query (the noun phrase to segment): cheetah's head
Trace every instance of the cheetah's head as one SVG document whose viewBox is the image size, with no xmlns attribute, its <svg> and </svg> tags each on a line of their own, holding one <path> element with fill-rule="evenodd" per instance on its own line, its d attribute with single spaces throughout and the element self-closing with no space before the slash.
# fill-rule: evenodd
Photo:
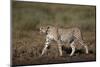
<svg viewBox="0 0 100 67">
<path fill-rule="evenodd" d="M 48 26 L 44 27 L 40 27 L 40 33 L 47 34 L 48 30 L 50 27 Z"/>
</svg>

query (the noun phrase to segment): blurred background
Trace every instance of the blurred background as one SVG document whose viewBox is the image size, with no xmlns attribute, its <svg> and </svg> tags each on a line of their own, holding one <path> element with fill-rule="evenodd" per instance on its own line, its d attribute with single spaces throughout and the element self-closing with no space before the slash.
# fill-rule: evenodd
<svg viewBox="0 0 100 67">
<path fill-rule="evenodd" d="M 12 37 L 12 61 L 13 65 L 21 65 L 34 64 L 38 64 L 55 63 L 71 62 L 84 61 L 92 61 L 96 60 L 96 24 L 96 6 L 79 5 L 67 4 L 52 4 L 48 3 L 34 2 L 30 2 L 16 1 L 12 1 Z M 89 49 L 89 55 L 85 55 L 84 50 L 80 51 L 79 52 L 81 53 L 76 52 L 75 56 L 71 57 L 69 57 L 69 55 L 70 53 L 63 52 L 64 56 L 63 57 L 59 57 L 59 54 L 58 49 L 56 43 L 53 43 L 50 49 L 48 49 L 48 51 L 43 57 L 39 57 L 44 46 L 45 38 L 42 34 L 41 36 L 39 32 L 39 27 L 41 26 L 45 26 L 48 25 L 53 25 L 55 26 L 67 28 L 68 27 L 78 27 L 80 28 L 82 32 L 83 38 L 86 44 L 88 45 Z M 45 58 L 45 62 L 44 60 Z"/>
</svg>

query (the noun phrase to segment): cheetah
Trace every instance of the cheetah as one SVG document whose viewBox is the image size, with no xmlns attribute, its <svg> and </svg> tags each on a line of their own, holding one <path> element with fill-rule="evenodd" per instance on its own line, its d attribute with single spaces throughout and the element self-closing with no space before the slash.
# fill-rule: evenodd
<svg viewBox="0 0 100 67">
<path fill-rule="evenodd" d="M 70 57 L 71 55 L 72 57 L 75 52 L 75 50 L 76 46 L 75 48 L 75 42 L 79 42 L 82 46 L 84 46 L 86 54 L 88 54 L 88 47 L 83 41 L 80 29 L 78 28 L 67 28 L 69 29 L 54 27 L 56 26 L 47 26 L 43 27 L 40 27 L 40 32 L 46 35 L 46 38 L 45 45 L 42 51 L 41 56 L 47 51 L 47 47 L 51 44 L 52 40 L 53 40 L 57 42 L 60 55 L 61 57 L 62 55 L 62 43 L 64 42 L 68 44 L 69 44 L 70 48 L 71 46 L 72 52 L 70 53 Z"/>
</svg>

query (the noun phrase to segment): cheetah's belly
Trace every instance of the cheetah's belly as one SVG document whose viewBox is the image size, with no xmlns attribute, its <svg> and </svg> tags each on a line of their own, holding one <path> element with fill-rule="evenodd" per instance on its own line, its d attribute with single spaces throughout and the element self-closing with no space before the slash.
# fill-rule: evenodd
<svg viewBox="0 0 100 67">
<path fill-rule="evenodd" d="M 69 43 L 70 41 L 73 37 L 71 33 L 66 33 L 68 34 L 61 35 L 61 41 Z"/>
</svg>

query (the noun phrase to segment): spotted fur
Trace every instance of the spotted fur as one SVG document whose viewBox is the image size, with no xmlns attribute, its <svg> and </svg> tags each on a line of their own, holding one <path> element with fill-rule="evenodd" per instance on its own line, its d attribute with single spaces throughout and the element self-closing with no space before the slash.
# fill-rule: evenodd
<svg viewBox="0 0 100 67">
<path fill-rule="evenodd" d="M 72 49 L 72 51 L 70 55 L 71 56 L 74 54 L 75 50 L 75 42 L 79 42 L 83 47 L 84 45 L 85 50 L 86 48 L 86 52 L 88 55 L 88 48 L 86 44 L 84 44 L 82 37 L 81 32 L 79 28 L 67 28 L 69 29 L 55 27 L 53 26 L 48 26 L 44 27 L 40 27 L 40 32 L 45 34 L 46 35 L 46 39 L 44 49 L 43 48 L 41 56 L 46 52 L 47 48 L 51 43 L 52 39 L 53 40 L 57 42 L 60 54 L 61 57 L 62 55 L 62 48 L 61 48 L 63 44 L 61 43 L 64 43 L 69 44 L 69 45 Z"/>
</svg>

